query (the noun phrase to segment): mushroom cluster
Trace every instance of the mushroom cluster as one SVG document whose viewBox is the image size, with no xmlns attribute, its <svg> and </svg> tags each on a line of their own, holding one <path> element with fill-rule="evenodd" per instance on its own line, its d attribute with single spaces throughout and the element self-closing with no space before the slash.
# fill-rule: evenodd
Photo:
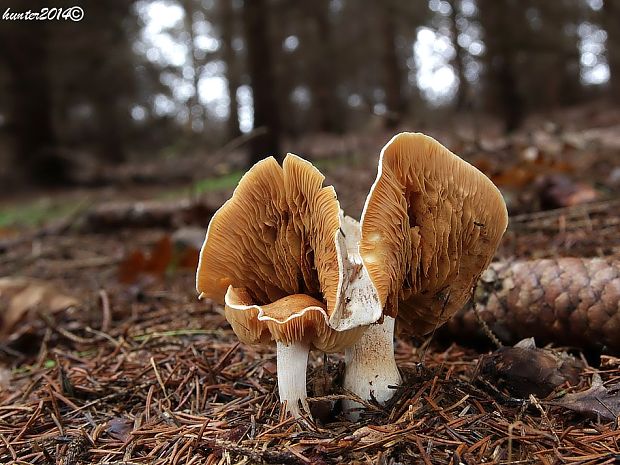
<svg viewBox="0 0 620 465">
<path fill-rule="evenodd" d="M 239 339 L 246 344 L 275 342 L 276 346 L 279 398 L 294 417 L 308 411 L 306 396 L 306 364 L 311 347 L 328 353 L 345 351 L 345 387 L 363 399 L 387 402 L 402 379 L 394 362 L 394 326 L 415 334 L 425 334 L 447 321 L 467 300 L 478 277 L 489 264 L 507 224 L 507 213 L 501 194 L 488 178 L 430 137 L 421 134 L 405 133 L 395 136 L 381 151 L 378 175 L 364 206 L 361 223 L 342 214 L 333 187 L 323 187 L 324 177 L 311 163 L 289 153 L 281 166 L 272 158 L 263 159 L 245 174 L 231 198 L 213 215 L 202 250 L 197 273 L 197 289 L 201 296 L 225 305 L 225 315 Z M 356 403 L 344 403 L 354 419 Z"/>
</svg>

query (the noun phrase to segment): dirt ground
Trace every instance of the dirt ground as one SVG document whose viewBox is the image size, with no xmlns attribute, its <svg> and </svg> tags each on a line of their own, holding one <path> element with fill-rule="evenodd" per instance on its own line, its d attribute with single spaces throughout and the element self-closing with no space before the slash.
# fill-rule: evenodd
<svg viewBox="0 0 620 465">
<path fill-rule="evenodd" d="M 131 204 L 156 192 L 170 192 L 169 183 L 148 189 L 115 190 L 114 195 L 91 192 L 88 204 L 71 214 L 36 226 L 5 225 L 0 231 L 0 277 L 29 277 L 26 294 L 47 296 L 25 306 L 9 329 L 6 315 L 16 293 L 0 289 L 5 321 L 0 329 L 0 463 L 31 464 L 253 464 L 368 464 L 473 464 L 477 463 L 610 464 L 620 462 L 620 431 L 617 420 L 568 409 L 558 404 L 566 394 L 587 391 L 597 374 L 609 389 L 620 384 L 620 360 L 611 354 L 590 354 L 575 386 L 561 385 L 545 398 L 517 398 L 479 375 L 480 347 L 466 347 L 443 341 L 418 341 L 402 336 L 396 344 L 396 358 L 406 380 L 386 407 L 369 404 L 359 422 L 351 423 L 340 415 L 339 401 L 350 395 L 338 388 L 343 369 L 342 355 L 311 354 L 308 389 L 315 420 L 299 423 L 283 416 L 277 397 L 274 347 L 250 347 L 239 344 L 218 306 L 197 301 L 194 282 L 195 250 L 179 231 L 203 231 L 210 212 L 229 196 L 235 182 L 192 195 L 188 210 L 167 210 L 166 220 L 132 224 L 132 215 L 104 223 L 94 213 L 103 199 Z M 620 119 L 608 118 L 593 128 L 563 126 L 525 131 L 509 139 L 473 140 L 465 136 L 448 138 L 446 144 L 480 167 L 502 187 L 512 214 L 509 229 L 497 257 L 599 256 L 620 258 L 620 142 L 617 137 Z M 334 184 L 345 211 L 357 216 L 375 174 L 378 149 L 387 139 L 384 133 L 364 137 L 303 140 L 303 149 L 327 175 L 327 184 Z M 51 309 L 48 302 L 65 295 L 72 299 L 66 309 Z M 185 191 L 178 196 L 160 195 L 161 204 L 180 202 Z M 79 195 L 67 192 L 55 195 L 59 198 Z"/>
</svg>

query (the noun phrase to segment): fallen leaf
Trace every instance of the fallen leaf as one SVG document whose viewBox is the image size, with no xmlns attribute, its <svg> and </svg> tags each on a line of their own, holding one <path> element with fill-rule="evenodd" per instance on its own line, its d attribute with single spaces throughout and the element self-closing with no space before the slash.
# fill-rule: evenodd
<svg viewBox="0 0 620 465">
<path fill-rule="evenodd" d="M 521 398 L 528 398 L 531 393 L 539 397 L 546 397 L 557 387 L 567 382 L 573 385 L 577 384 L 583 367 L 581 362 L 570 355 L 536 347 L 533 337 L 520 342 L 513 347 L 503 347 L 490 354 L 481 357 L 480 366 L 480 375 L 492 384 L 505 389 L 512 395 Z"/>
<path fill-rule="evenodd" d="M 128 419 L 124 418 L 120 418 L 116 417 L 111 419 L 108 423 L 107 433 L 113 438 L 123 442 L 126 442 L 130 437 L 133 426 L 133 422 Z"/>
<path fill-rule="evenodd" d="M 79 305 L 79 301 L 74 297 L 60 291 L 57 286 L 47 282 L 36 279 L 21 277 L 0 278 L 0 336 L 6 336 L 14 330 L 19 322 L 29 318 L 34 319 L 38 312 L 50 314 L 65 310 L 70 307 Z"/>
<path fill-rule="evenodd" d="M 125 257 L 119 265 L 118 276 L 119 281 L 124 284 L 131 284 L 135 282 L 140 274 L 144 271 L 146 260 L 143 253 L 139 250 L 134 250 Z"/>
<path fill-rule="evenodd" d="M 19 235 L 18 231 L 14 229 L 4 227 L 0 227 L 0 239 L 10 239 L 15 237 Z"/>
<path fill-rule="evenodd" d="M 592 386 L 587 390 L 582 392 L 567 394 L 558 402 L 551 403 L 585 415 L 589 417 L 598 417 L 605 420 L 610 421 L 616 420 L 620 415 L 620 383 L 614 384 L 608 387 L 604 386 L 599 375 L 595 374 L 593 377 Z"/>
<path fill-rule="evenodd" d="M 596 189 L 589 185 L 581 182 L 577 182 L 566 175 L 558 174 L 541 177 L 537 182 L 540 200 L 542 207 L 548 209 L 567 207 L 574 206 L 594 201 L 599 199 L 600 195 Z"/>
<path fill-rule="evenodd" d="M 121 283 L 126 284 L 132 284 L 138 281 L 142 275 L 146 275 L 160 279 L 163 278 L 166 272 L 173 262 L 173 249 L 172 242 L 169 235 L 164 235 L 155 243 L 148 254 L 143 253 L 140 249 L 131 251 L 120 264 L 118 270 L 118 278 Z"/>
<path fill-rule="evenodd" d="M 507 169 L 495 175 L 491 176 L 492 181 L 498 186 L 503 187 L 507 187 L 522 188 L 535 180 L 538 174 L 537 171 L 524 167 L 516 166 Z"/>
<path fill-rule="evenodd" d="M 165 235 L 157 241 L 153 247 L 145 264 L 145 273 L 154 275 L 159 277 L 163 277 L 168 267 L 172 261 L 172 243 L 169 235 Z"/>
<path fill-rule="evenodd" d="M 178 262 L 178 267 L 183 269 L 195 271 L 198 266 L 200 251 L 192 248 L 187 248 L 181 252 Z"/>
</svg>

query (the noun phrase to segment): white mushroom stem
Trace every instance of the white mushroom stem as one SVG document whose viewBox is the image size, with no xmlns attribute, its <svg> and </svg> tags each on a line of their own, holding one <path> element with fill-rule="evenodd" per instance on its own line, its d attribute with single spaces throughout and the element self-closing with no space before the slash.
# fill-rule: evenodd
<svg viewBox="0 0 620 465">
<path fill-rule="evenodd" d="M 310 345 L 305 342 L 295 342 L 288 345 L 278 341 L 277 344 L 277 373 L 280 402 L 285 403 L 287 411 L 294 417 L 301 417 L 300 402 L 302 407 L 308 414 L 310 410 L 307 402 L 306 381 L 306 375 L 309 349 Z"/>
<path fill-rule="evenodd" d="M 398 386 L 402 381 L 394 357 L 394 318 L 385 317 L 382 324 L 371 325 L 359 340 L 345 352 L 345 359 L 346 367 L 345 372 L 344 387 L 362 399 L 367 400 L 376 399 L 381 405 L 392 397 L 395 391 L 388 386 Z M 355 420 L 359 417 L 359 413 L 352 411 L 362 407 L 358 402 L 350 401 L 344 401 L 344 409 L 350 419 Z"/>
</svg>

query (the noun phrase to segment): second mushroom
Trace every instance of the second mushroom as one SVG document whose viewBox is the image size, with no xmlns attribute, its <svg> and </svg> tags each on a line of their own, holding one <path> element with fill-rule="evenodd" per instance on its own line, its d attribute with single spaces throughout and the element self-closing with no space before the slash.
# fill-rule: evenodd
<svg viewBox="0 0 620 465">
<path fill-rule="evenodd" d="M 415 335 L 425 335 L 445 323 L 471 296 L 479 276 L 489 264 L 507 226 L 508 217 L 505 203 L 499 190 L 483 173 L 451 152 L 433 138 L 419 133 L 403 133 L 395 136 L 382 150 L 376 179 L 367 198 L 362 215 L 359 252 L 383 308 L 384 322 L 373 326 L 346 352 L 345 387 L 363 399 L 385 402 L 393 395 L 393 387 L 401 382 L 394 360 L 393 341 L 395 320 L 400 329 Z M 355 413 L 356 403 L 348 402 L 344 409 Z"/>
</svg>

